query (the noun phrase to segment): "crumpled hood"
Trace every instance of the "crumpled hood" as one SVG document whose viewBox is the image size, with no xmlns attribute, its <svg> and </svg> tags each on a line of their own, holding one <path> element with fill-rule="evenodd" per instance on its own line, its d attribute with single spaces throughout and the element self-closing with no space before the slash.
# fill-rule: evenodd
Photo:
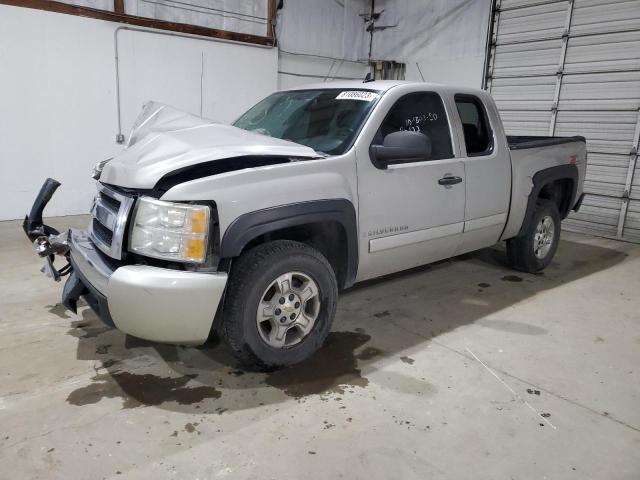
<svg viewBox="0 0 640 480">
<path fill-rule="evenodd" d="M 125 150 L 106 164 L 100 177 L 101 182 L 127 188 L 152 189 L 163 176 L 201 163 L 237 157 L 274 157 L 317 158 L 321 156 L 310 147 L 244 130 L 233 126 L 216 123 L 155 102 L 150 102 L 145 105 L 142 113 L 135 122 Z M 238 159 L 238 169 L 243 168 L 242 159 Z"/>
</svg>

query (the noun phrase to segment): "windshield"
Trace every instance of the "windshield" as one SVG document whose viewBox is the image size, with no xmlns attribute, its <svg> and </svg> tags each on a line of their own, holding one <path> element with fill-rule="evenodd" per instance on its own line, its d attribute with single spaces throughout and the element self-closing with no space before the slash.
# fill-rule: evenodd
<svg viewBox="0 0 640 480">
<path fill-rule="evenodd" d="M 379 93 L 366 90 L 357 90 L 321 89 L 278 92 L 273 94 L 260 102 L 249 110 L 234 123 L 236 127 L 308 146 L 319 152 L 334 155 L 342 154 L 349 148 L 363 123 L 379 97 Z"/>
</svg>

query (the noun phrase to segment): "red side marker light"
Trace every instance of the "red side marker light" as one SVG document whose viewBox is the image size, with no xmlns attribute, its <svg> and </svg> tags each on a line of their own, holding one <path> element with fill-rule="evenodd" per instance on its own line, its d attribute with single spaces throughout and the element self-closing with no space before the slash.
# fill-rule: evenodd
<svg viewBox="0 0 640 480">
<path fill-rule="evenodd" d="M 577 161 L 577 155 L 571 155 L 570 158 L 570 164 L 572 165 L 576 165 Z"/>
</svg>

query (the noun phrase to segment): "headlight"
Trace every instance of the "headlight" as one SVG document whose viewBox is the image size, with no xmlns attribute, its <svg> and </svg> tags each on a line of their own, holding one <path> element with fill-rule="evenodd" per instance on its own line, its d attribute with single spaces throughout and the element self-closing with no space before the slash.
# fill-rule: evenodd
<svg viewBox="0 0 640 480">
<path fill-rule="evenodd" d="M 113 159 L 111 158 L 98 162 L 93 168 L 92 173 L 92 178 L 96 180 L 100 178 L 102 171 L 107 163 Z"/>
<path fill-rule="evenodd" d="M 205 261 L 206 255 L 210 214 L 210 208 L 206 206 L 166 202 L 144 197 L 140 197 L 137 202 L 130 237 L 129 250 L 142 255 L 155 258 L 176 261 L 201 263 Z"/>
</svg>

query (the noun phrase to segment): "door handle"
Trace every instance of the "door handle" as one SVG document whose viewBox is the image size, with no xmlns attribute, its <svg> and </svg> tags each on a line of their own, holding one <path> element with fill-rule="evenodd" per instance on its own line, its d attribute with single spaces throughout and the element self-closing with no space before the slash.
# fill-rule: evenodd
<svg viewBox="0 0 640 480">
<path fill-rule="evenodd" d="M 446 175 L 437 181 L 441 185 L 448 187 L 462 182 L 462 178 L 458 176 Z"/>
</svg>

